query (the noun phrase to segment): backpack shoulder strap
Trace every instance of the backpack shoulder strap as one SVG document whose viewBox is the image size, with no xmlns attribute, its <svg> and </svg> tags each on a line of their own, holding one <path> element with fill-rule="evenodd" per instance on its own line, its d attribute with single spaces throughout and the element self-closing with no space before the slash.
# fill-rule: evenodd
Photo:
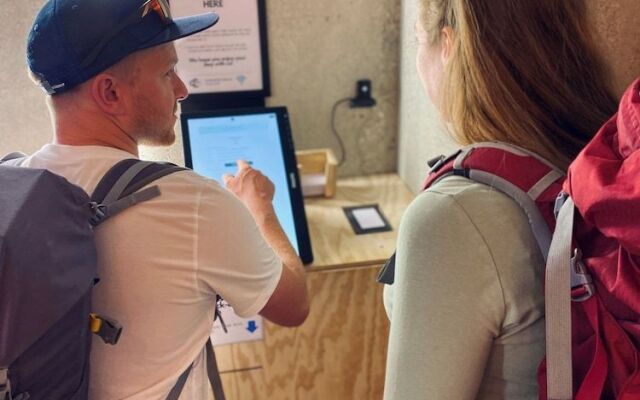
<svg viewBox="0 0 640 400">
<path fill-rule="evenodd" d="M 440 157 L 435 164 L 431 160 L 430 172 L 423 186 L 424 190 L 434 184 L 445 176 L 454 175 L 464 176 L 477 182 L 484 183 L 486 174 L 500 178 L 511 184 L 527 194 L 532 200 L 537 201 L 550 189 L 552 196 L 545 196 L 546 201 L 554 200 L 557 195 L 561 190 L 561 186 L 564 181 L 565 173 L 543 158 L 532 152 L 514 145 L 497 142 L 484 142 L 468 146 L 448 157 Z M 500 184 L 490 180 L 488 185 L 501 189 Z M 549 220 L 554 220 L 553 210 L 552 208 Z"/>
<path fill-rule="evenodd" d="M 555 227 L 554 207 L 556 198 L 561 191 L 565 176 L 563 172 L 547 161 L 530 151 L 511 145 L 500 143 L 489 142 L 476 144 L 464 148 L 453 157 L 432 167 L 424 187 L 426 189 L 445 177 L 453 175 L 463 176 L 474 181 L 485 184 L 501 191 L 518 203 L 526 214 L 542 255 L 546 261 L 551 241 L 551 233 Z"/>
<path fill-rule="evenodd" d="M 27 155 L 21 152 L 14 152 L 7 154 L 1 158 L 0 159 L 0 164 L 4 164 L 12 166 L 19 166 L 22 162 L 27 156 Z"/>
<path fill-rule="evenodd" d="M 225 397 L 223 389 L 219 370 L 211 338 L 210 337 L 206 345 L 207 357 L 207 374 L 211 385 L 215 400 L 225 400 Z"/>
<path fill-rule="evenodd" d="M 585 282 L 575 282 L 575 268 L 574 263 L 578 262 L 578 254 L 572 258 L 571 252 L 575 207 L 572 199 L 562 196 L 559 204 L 566 200 L 559 210 L 558 221 L 558 227 L 554 233 L 546 266 L 545 283 L 545 306 L 547 395 L 547 399 L 573 399 L 572 360 L 571 305 L 572 300 L 569 288 L 575 285 L 584 284 Z"/>
<path fill-rule="evenodd" d="M 564 173 L 549 162 L 536 154 L 516 146 L 498 142 L 485 142 L 471 145 L 461 149 L 449 156 L 441 156 L 429 162 L 430 172 L 423 186 L 425 190 L 448 176 L 462 176 L 477 182 L 485 184 L 499 190 L 514 200 L 525 212 L 539 248 L 546 262 L 552 237 L 551 233 L 555 227 L 554 209 L 556 197 L 561 191 L 565 177 Z M 379 282 L 391 284 L 394 280 L 395 253 L 384 266 L 378 278 Z"/>
<path fill-rule="evenodd" d="M 225 400 L 225 398 L 220 375 L 211 339 L 210 337 L 206 344 L 206 353 L 207 357 L 206 361 L 207 365 L 207 372 L 215 400 Z M 178 400 L 188 377 L 193 367 L 193 362 L 180 376 L 168 395 L 165 400 Z"/>
<path fill-rule="evenodd" d="M 105 174 L 96 187 L 91 197 L 91 203 L 94 215 L 90 223 L 95 227 L 108 218 L 136 204 L 147 201 L 160 195 L 160 191 L 157 185 L 142 189 L 152 182 L 165 176 L 185 169 L 169 163 L 162 163 L 143 161 L 136 159 L 126 159 L 117 163 Z"/>
</svg>

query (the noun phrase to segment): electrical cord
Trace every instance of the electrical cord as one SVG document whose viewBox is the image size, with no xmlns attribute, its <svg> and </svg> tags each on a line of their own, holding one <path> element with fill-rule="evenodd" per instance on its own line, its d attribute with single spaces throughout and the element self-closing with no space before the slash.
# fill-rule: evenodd
<svg viewBox="0 0 640 400">
<path fill-rule="evenodd" d="M 346 102 L 350 101 L 351 99 L 349 96 L 348 98 L 344 98 L 337 101 L 334 104 L 332 108 L 331 119 L 331 126 L 333 134 L 338 142 L 341 152 L 340 159 L 338 163 L 338 167 L 339 166 L 343 165 L 346 160 L 346 151 L 344 143 L 337 130 L 335 124 L 335 117 L 336 111 L 339 105 Z"/>
</svg>

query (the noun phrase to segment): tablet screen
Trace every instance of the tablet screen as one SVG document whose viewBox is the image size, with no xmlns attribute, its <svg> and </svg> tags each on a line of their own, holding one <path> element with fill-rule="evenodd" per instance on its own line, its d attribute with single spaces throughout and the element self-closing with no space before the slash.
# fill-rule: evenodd
<svg viewBox="0 0 640 400">
<path fill-rule="evenodd" d="M 295 155 L 285 108 L 263 108 L 250 110 L 230 110 L 193 114 L 185 114 L 181 115 L 184 143 L 186 164 L 199 174 L 221 182 L 224 174 L 235 174 L 237 170 L 237 160 L 245 160 L 254 168 L 258 169 L 272 181 L 275 187 L 273 203 L 276 214 L 284 230 L 292 244 L 305 263 L 310 262 L 312 258 L 304 209 L 295 159 Z"/>
</svg>

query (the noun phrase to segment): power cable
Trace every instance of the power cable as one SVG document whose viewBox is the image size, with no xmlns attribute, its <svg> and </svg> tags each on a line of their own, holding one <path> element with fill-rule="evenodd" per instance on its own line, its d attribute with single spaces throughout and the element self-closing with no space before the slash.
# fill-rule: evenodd
<svg viewBox="0 0 640 400">
<path fill-rule="evenodd" d="M 344 98 L 337 101 L 334 104 L 332 108 L 331 119 L 331 127 L 333 134 L 338 142 L 341 152 L 340 159 L 338 163 L 338 167 L 339 166 L 343 165 L 346 160 L 346 151 L 344 143 L 336 128 L 335 123 L 335 116 L 338 106 L 344 103 L 352 100 L 349 96 L 348 98 Z"/>
</svg>

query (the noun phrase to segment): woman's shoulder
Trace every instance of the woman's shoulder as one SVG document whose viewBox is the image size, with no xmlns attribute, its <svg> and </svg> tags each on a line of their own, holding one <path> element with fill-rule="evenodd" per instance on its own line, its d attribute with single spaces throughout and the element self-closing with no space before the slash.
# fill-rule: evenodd
<svg viewBox="0 0 640 400">
<path fill-rule="evenodd" d="M 496 321 L 496 335 L 502 335 L 514 329 L 520 330 L 539 319 L 543 312 L 541 283 L 544 262 L 525 213 L 513 199 L 494 188 L 462 177 L 448 177 L 438 182 L 417 197 L 407 210 L 401 223 L 398 238 L 398 252 L 400 268 L 414 280 L 419 281 L 424 274 L 424 280 L 433 280 L 436 275 L 443 282 L 451 275 L 456 288 L 461 285 L 460 277 L 473 288 L 466 291 L 478 297 L 478 288 L 473 289 L 474 282 L 494 282 L 485 286 L 492 294 L 484 296 L 494 300 L 482 303 L 484 307 L 494 309 L 493 317 L 500 316 Z"/>
<path fill-rule="evenodd" d="M 440 254 L 442 259 L 451 259 L 457 257 L 465 259 L 483 259 L 490 263 L 499 277 L 505 277 L 502 283 L 517 287 L 522 282 L 533 278 L 539 274 L 538 269 L 542 270 L 544 262 L 525 212 L 512 198 L 490 186 L 475 182 L 463 177 L 448 177 L 438 182 L 416 197 L 403 216 L 399 233 L 399 241 L 406 242 L 402 246 L 428 253 L 423 256 L 430 259 L 436 254 Z"/>
<path fill-rule="evenodd" d="M 540 252 L 525 212 L 512 198 L 490 186 L 474 182 L 464 177 L 448 177 L 438 182 L 417 197 L 406 212 L 401 225 L 400 236 L 407 241 L 406 246 L 414 251 L 423 251 L 424 264 L 428 266 L 437 254 L 439 263 L 445 262 L 450 265 L 457 259 L 465 274 L 497 274 L 507 309 L 506 324 L 518 319 L 511 311 L 527 308 L 532 304 L 538 304 L 541 291 L 542 273 L 544 269 L 544 260 Z"/>
<path fill-rule="evenodd" d="M 464 177 L 452 176 L 440 180 L 423 192 L 419 194 L 409 207 L 406 214 L 407 218 L 422 221 L 427 220 L 432 224 L 443 224 L 447 225 L 456 214 L 460 214 L 483 230 L 491 231 L 497 229 L 502 229 L 499 222 L 504 221 L 510 226 L 529 230 L 529 225 L 525 213 L 513 199 L 496 189 L 484 184 L 478 183 Z"/>
</svg>

